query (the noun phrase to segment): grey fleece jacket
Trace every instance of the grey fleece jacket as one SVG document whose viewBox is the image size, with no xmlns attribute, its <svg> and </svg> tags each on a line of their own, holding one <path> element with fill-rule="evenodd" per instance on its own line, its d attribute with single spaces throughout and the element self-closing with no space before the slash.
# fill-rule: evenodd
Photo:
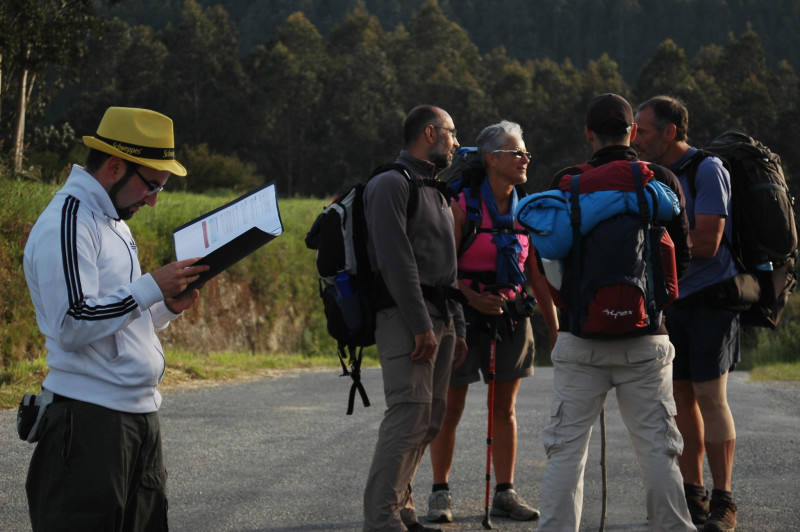
<svg viewBox="0 0 800 532">
<path fill-rule="evenodd" d="M 454 234 L 454 221 L 449 204 L 435 188 L 426 186 L 418 188 L 418 205 L 411 218 L 407 219 L 406 210 L 412 185 L 399 171 L 391 170 L 374 176 L 367 184 L 364 197 L 365 213 L 368 230 L 368 250 L 373 271 L 380 272 L 392 297 L 413 334 L 420 334 L 432 328 L 431 316 L 440 316 L 434 305 L 424 299 L 420 284 L 458 288 L 456 277 L 457 269 L 457 258 Z M 435 178 L 435 168 L 432 163 L 414 157 L 404 150 L 395 161 L 406 167 L 411 174 L 423 179 Z M 466 331 L 461 304 L 449 299 L 448 310 L 453 317 L 457 335 L 464 338 Z"/>
</svg>

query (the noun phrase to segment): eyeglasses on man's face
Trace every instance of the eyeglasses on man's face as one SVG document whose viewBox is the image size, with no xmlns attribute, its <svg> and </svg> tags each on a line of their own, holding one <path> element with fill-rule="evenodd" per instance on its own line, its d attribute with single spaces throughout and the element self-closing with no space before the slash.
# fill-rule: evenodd
<svg viewBox="0 0 800 532">
<path fill-rule="evenodd" d="M 522 150 L 500 149 L 498 150 L 493 150 L 492 153 L 509 153 L 514 154 L 515 158 L 521 159 L 525 156 L 528 160 L 532 160 L 532 153 Z"/>
<path fill-rule="evenodd" d="M 159 193 L 164 189 L 164 185 L 156 185 L 144 178 L 136 166 L 133 166 L 133 170 L 136 175 L 141 179 L 148 189 L 147 196 L 152 196 Z"/>
<path fill-rule="evenodd" d="M 434 128 L 437 129 L 445 130 L 451 133 L 454 139 L 457 135 L 457 131 L 456 128 L 449 128 L 449 127 L 433 125 Z"/>
</svg>

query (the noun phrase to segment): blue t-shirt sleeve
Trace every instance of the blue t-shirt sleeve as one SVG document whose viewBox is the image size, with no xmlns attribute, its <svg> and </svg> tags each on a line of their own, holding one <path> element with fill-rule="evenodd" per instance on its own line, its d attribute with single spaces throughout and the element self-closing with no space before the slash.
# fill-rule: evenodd
<svg viewBox="0 0 800 532">
<path fill-rule="evenodd" d="M 695 184 L 697 195 L 695 199 L 694 214 L 714 214 L 727 217 L 730 212 L 731 191 L 730 182 L 730 177 L 718 158 L 714 157 L 705 159 L 699 164 L 695 179 Z"/>
</svg>

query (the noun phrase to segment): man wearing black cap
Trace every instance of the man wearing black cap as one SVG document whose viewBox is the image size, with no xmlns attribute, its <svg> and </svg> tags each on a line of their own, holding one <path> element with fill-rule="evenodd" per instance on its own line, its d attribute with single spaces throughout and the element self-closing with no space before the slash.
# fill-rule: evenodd
<svg viewBox="0 0 800 532">
<path fill-rule="evenodd" d="M 629 431 L 643 475 L 649 525 L 656 530 L 695 530 L 687 508 L 677 459 L 682 447 L 681 437 L 674 420 L 675 406 L 672 396 L 671 365 L 675 353 L 662 322 L 655 332 L 636 337 L 608 335 L 601 339 L 586 339 L 570 333 L 570 317 L 562 310 L 558 340 L 551 354 L 554 370 L 554 401 L 550 422 L 543 431 L 543 439 L 548 458 L 543 482 L 539 531 L 579 531 L 582 511 L 583 477 L 592 427 L 601 412 L 608 390 L 615 388 L 621 414 Z M 573 175 L 617 161 L 636 161 L 638 156 L 629 143 L 636 133 L 631 106 L 621 96 L 609 93 L 598 96 L 588 105 L 585 132 L 586 138 L 595 151 L 591 160 L 582 166 L 564 169 L 556 174 L 552 188 L 556 188 L 563 175 Z M 675 176 L 663 167 L 648 164 L 656 179 L 670 186 L 680 199 L 681 213 L 667 223 L 667 229 L 675 245 L 678 274 L 684 272 L 689 263 L 688 225 L 683 209 L 683 198 Z"/>
</svg>

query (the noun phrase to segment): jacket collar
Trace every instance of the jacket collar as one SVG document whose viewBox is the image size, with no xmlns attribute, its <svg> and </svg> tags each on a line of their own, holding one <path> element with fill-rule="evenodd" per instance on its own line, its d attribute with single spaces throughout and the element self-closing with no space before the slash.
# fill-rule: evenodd
<svg viewBox="0 0 800 532">
<path fill-rule="evenodd" d="M 396 161 L 397 162 L 405 166 L 420 177 L 424 179 L 435 179 L 436 175 L 436 168 L 434 164 L 430 162 L 413 156 L 405 150 L 402 150 Z"/>
<path fill-rule="evenodd" d="M 593 158 L 588 163 L 596 167 L 612 161 L 623 160 L 633 161 L 638 160 L 638 155 L 635 149 L 629 146 L 621 145 L 615 145 L 602 148 L 593 154 Z"/>
<path fill-rule="evenodd" d="M 78 165 L 73 165 L 71 172 L 64 186 L 58 193 L 72 196 L 78 199 L 93 212 L 99 215 L 115 220 L 119 220 L 119 216 L 114 206 L 108 193 L 96 178 L 87 172 L 83 168 Z"/>
</svg>

